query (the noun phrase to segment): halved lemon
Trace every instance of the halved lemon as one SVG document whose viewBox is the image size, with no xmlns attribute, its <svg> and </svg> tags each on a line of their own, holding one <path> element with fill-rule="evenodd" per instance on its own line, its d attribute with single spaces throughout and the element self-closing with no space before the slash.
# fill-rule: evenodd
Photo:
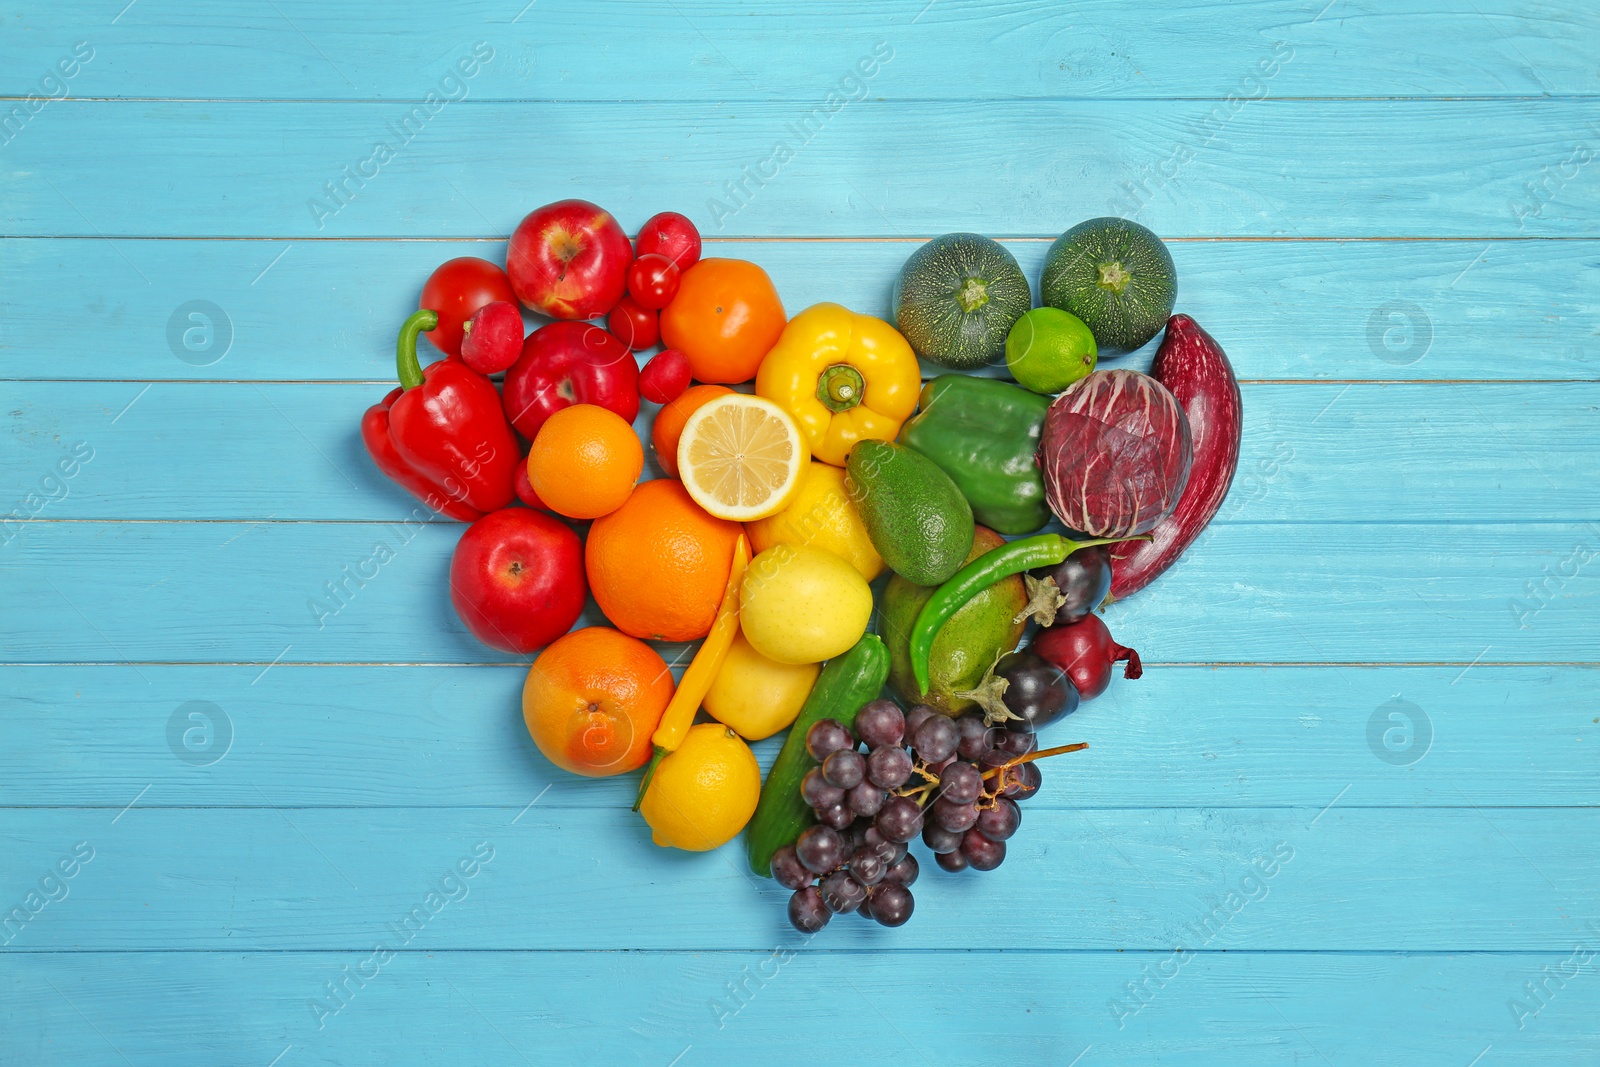
<svg viewBox="0 0 1600 1067">
<path fill-rule="evenodd" d="M 729 394 L 715 399 L 696 410 L 686 423 L 679 442 L 677 457 L 680 477 L 692 498 L 712 516 L 742 522 L 763 518 L 783 510 L 797 494 L 810 455 L 794 419 L 772 401 L 746 394 Z"/>
</svg>

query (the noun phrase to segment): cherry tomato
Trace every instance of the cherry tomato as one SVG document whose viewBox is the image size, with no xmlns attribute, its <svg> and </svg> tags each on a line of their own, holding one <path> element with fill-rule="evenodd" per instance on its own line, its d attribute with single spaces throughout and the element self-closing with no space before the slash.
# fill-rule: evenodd
<svg viewBox="0 0 1600 1067">
<path fill-rule="evenodd" d="M 608 315 L 607 321 L 611 333 L 631 349 L 637 351 L 647 348 L 657 343 L 660 334 L 657 311 L 642 306 L 631 297 L 623 296 Z"/>
<path fill-rule="evenodd" d="M 637 258 L 629 268 L 627 281 L 629 294 L 642 307 L 658 310 L 669 303 L 678 290 L 681 270 L 669 257 L 659 253 L 648 253 Z"/>
<path fill-rule="evenodd" d="M 459 356 L 465 322 L 483 306 L 495 301 L 516 302 L 517 298 L 504 271 L 492 262 L 476 257 L 459 257 L 443 263 L 430 275 L 423 287 L 418 307 L 436 311 L 439 320 L 437 328 L 424 334 L 434 346 L 449 356 Z"/>
<path fill-rule="evenodd" d="M 686 270 L 700 259 L 702 246 L 700 234 L 692 222 L 684 215 L 674 212 L 662 212 L 649 219 L 641 229 L 635 244 L 636 255 L 662 254 L 675 262 L 680 270 Z"/>
<path fill-rule="evenodd" d="M 646 399 L 658 404 L 667 404 L 677 399 L 687 390 L 691 380 L 691 374 L 687 357 L 679 350 L 667 348 L 652 357 L 640 373 L 639 382 L 640 393 Z"/>
</svg>

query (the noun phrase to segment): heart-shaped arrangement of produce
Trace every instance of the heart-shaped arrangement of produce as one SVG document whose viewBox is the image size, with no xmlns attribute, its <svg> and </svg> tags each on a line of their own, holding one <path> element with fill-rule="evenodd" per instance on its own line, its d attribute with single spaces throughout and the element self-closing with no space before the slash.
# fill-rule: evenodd
<svg viewBox="0 0 1600 1067">
<path fill-rule="evenodd" d="M 888 320 L 822 302 L 789 317 L 767 272 L 751 261 L 701 257 L 701 236 L 683 214 L 653 216 L 632 244 L 613 217 L 589 201 L 566 200 L 529 213 L 509 240 L 505 268 L 477 257 L 449 260 L 425 281 L 418 310 L 399 329 L 398 388 L 366 412 L 360 432 L 377 466 L 426 505 L 416 515 L 469 522 L 450 563 L 450 598 L 468 632 L 497 650 L 536 655 L 522 693 L 523 718 L 540 752 L 562 770 L 594 778 L 641 772 L 636 807 L 658 845 L 698 852 L 721 847 L 745 829 L 751 868 L 790 889 L 789 921 L 808 932 L 849 911 L 895 927 L 909 919 L 920 862 L 907 846 L 919 837 L 945 872 L 997 868 L 1041 779 L 1039 760 L 1088 746 L 1041 743 L 1039 734 L 1105 691 L 1119 662 L 1127 679 L 1140 677 L 1139 655 L 1115 642 L 1097 610 L 1139 591 L 1174 563 L 1221 507 L 1239 458 L 1241 394 L 1224 350 L 1175 304 L 1174 261 L 1155 233 L 1126 219 L 1096 218 L 1067 230 L 1049 250 L 1035 296 L 1012 253 L 980 234 L 954 233 L 923 243 L 899 271 Z M 1166 329 L 1150 373 L 1096 367 L 1099 359 L 1138 350 Z M 700 642 L 678 683 L 652 642 Z M 765 781 L 748 743 L 789 731 Z M 591 594 L 609 624 L 574 629 Z M 446 357 L 420 366 L 419 334 Z M 643 481 L 646 435 L 660 475 Z M 948 370 L 923 383 L 920 360 Z M 526 334 L 524 307 L 540 318 Z"/>
</svg>

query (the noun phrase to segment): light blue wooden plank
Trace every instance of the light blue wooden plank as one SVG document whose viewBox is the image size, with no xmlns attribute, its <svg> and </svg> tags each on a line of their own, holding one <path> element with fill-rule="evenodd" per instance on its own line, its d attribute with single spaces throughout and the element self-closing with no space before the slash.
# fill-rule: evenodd
<svg viewBox="0 0 1600 1067">
<path fill-rule="evenodd" d="M 750 875 L 738 840 L 711 853 L 684 853 L 655 847 L 640 816 L 618 809 L 526 809 L 154 809 L 0 809 L 0 841 L 9 856 L 3 901 L 20 902 L 62 854 L 87 841 L 95 856 L 72 881 L 71 894 L 14 928 L 8 948 L 19 950 L 294 949 L 366 950 L 480 844 L 494 857 L 474 878 L 471 896 L 429 930 L 429 949 L 763 949 L 785 939 L 787 890 Z M 915 888 L 919 914 L 899 931 L 863 931 L 857 918 L 820 944 L 849 949 L 1171 949 L 1186 937 L 1211 949 L 1354 951 L 1568 951 L 1584 934 L 1600 872 L 1600 812 L 1593 808 L 1357 809 L 1334 805 L 1319 817 L 1315 809 L 1029 809 L 1002 867 L 986 876 L 949 876 L 931 864 Z M 1270 895 L 1205 931 L 1198 924 L 1241 885 L 1268 884 Z M 275 804 L 273 781 L 262 781 L 261 792 Z"/>
<path fill-rule="evenodd" d="M 418 504 L 379 473 L 365 453 L 355 429 L 362 411 L 388 391 L 385 385 L 14 383 L 7 390 L 12 417 L 3 425 L 10 471 L 0 478 L 0 499 L 24 502 L 31 491 L 51 500 L 33 512 L 39 519 L 314 519 L 403 521 Z M 1425 385 L 1245 384 L 1246 432 L 1238 479 L 1223 522 L 1361 521 L 1372 518 L 1375 499 L 1392 521 L 1502 521 L 1600 518 L 1600 493 L 1589 457 L 1600 449 L 1600 384 L 1551 384 Z M 44 480 L 75 451 L 90 458 L 75 477 Z M 638 430 L 648 448 L 652 412 L 638 419 Z"/>
<path fill-rule="evenodd" d="M 11 713 L 0 717 L 0 806 L 101 806 L 116 811 L 148 785 L 140 806 L 262 806 L 258 783 L 282 806 L 500 806 L 512 816 L 537 795 L 540 809 L 626 809 L 635 799 L 637 775 L 586 781 L 554 769 L 531 745 L 519 712 L 523 667 L 308 667 L 278 664 L 263 678 L 259 665 L 0 667 L 0 687 Z M 1342 806 L 1600 805 L 1593 748 L 1600 740 L 1591 701 L 1596 678 L 1593 668 L 1484 666 L 1211 668 L 1148 664 L 1140 681 L 1117 680 L 1108 692 L 1048 732 L 1049 743 L 1088 741 L 1091 749 L 1058 761 L 1030 808 L 1297 806 L 1313 815 L 1347 784 Z M 779 737 L 754 746 L 764 767 L 777 751 Z"/>
<path fill-rule="evenodd" d="M 459 254 L 504 260 L 504 242 L 107 241 L 88 240 L 0 240 L 0 375 L 8 378 L 257 379 L 387 379 L 393 375 L 393 336 L 433 266 Z M 1594 242 L 1351 241 L 1334 243 L 1289 241 L 1172 241 L 1180 282 L 1179 306 L 1220 337 L 1243 378 L 1412 379 L 1595 378 L 1600 352 L 1593 277 L 1600 250 Z M 752 259 L 769 270 L 791 313 L 822 300 L 842 301 L 862 311 L 888 315 L 890 284 L 916 242 L 896 241 L 708 241 L 707 254 Z M 183 313 L 175 342 L 168 332 L 176 311 L 193 300 L 207 300 L 223 309 L 229 344 L 194 353 L 182 345 Z M 1006 242 L 1036 286 L 1049 239 Z M 1414 304 L 1422 316 L 1408 333 L 1406 313 L 1390 312 L 1398 299 Z"/>
<path fill-rule="evenodd" d="M 1421 1067 L 1461 1067 L 1490 1044 L 1494 1063 L 1584 1067 L 1592 1062 L 1600 988 L 1589 970 L 1547 986 L 1549 998 L 1519 1031 L 1507 1004 L 1526 982 L 1572 966 L 1569 949 L 1543 954 L 1470 955 L 1332 955 L 1213 953 L 1187 963 L 1119 1030 L 1108 1005 L 1147 967 L 1171 966 L 1167 954 L 1109 953 L 832 953 L 817 951 L 822 941 L 861 934 L 825 931 L 805 949 L 794 936 L 777 936 L 761 951 L 741 954 L 408 952 L 396 956 L 363 986 L 351 980 L 346 1005 L 319 1024 L 308 1002 L 367 953 L 200 953 L 32 954 L 11 958 L 1 980 L 15 1062 L 128 1062 L 198 1067 L 227 1063 L 337 1064 L 458 1065 L 468 1048 L 479 1061 L 543 1063 L 556 1048 L 581 1048 L 594 1063 L 692 1067 L 726 1063 L 815 1064 L 814 1033 L 841 1047 L 875 1049 L 899 1062 L 947 1062 L 956 1049 L 962 1064 L 1066 1063 L 1089 1047 L 1082 1064 L 1278 1067 L 1286 1063 L 1404 1063 Z M 1001 991 L 975 995 L 984 974 L 1010 976 Z"/>
<path fill-rule="evenodd" d="M 944 0 L 922 14 L 918 4 L 832 0 L 798 6 L 625 0 L 597 3 L 544 0 L 518 15 L 503 3 L 481 0 L 441 8 L 416 1 L 386 5 L 381 35 L 364 13 L 332 5 L 282 0 L 275 6 L 220 9 L 193 2 L 136 8 L 108 25 L 121 6 L 115 2 L 13 15 L 4 21 L 8 60 L 0 89 L 9 94 L 39 91 L 38 81 L 79 38 L 93 42 L 95 57 L 68 85 L 75 96 L 325 98 L 420 97 L 479 39 L 495 47 L 495 59 L 469 83 L 471 99 L 693 99 L 716 102 L 779 98 L 821 101 L 880 40 L 893 48 L 893 59 L 867 82 L 874 97 L 1134 96 L 1254 94 L 1336 96 L 1591 93 L 1596 88 L 1585 44 L 1600 30 L 1593 12 L 1569 1 L 1530 12 L 1506 0 L 1456 10 L 1425 3 L 1388 4 L 1347 0 L 1323 14 L 1319 4 L 1281 0 L 1252 4 L 1196 3 L 1153 14 L 1112 0 L 1089 0 L 1065 8 L 1042 0 L 1000 5 Z M 1273 57 L 1272 43 L 1283 41 L 1289 61 L 1264 79 L 1257 64 Z"/>
<path fill-rule="evenodd" d="M 413 134 L 392 132 L 407 112 L 400 104 L 62 101 L 6 146 L 0 188 L 8 207 L 6 236 L 501 236 L 534 205 L 581 194 L 609 208 L 630 230 L 663 208 L 685 211 L 710 235 L 918 236 L 963 229 L 1004 236 L 1054 235 L 1086 216 L 1127 213 L 1169 236 L 1322 236 L 1597 237 L 1574 148 L 1593 138 L 1593 105 L 1582 101 L 1267 101 L 1242 109 L 1215 132 L 1203 132 L 1194 101 L 866 101 L 796 134 L 797 105 L 762 101 L 709 112 L 703 104 L 504 103 L 442 109 Z M 971 187 L 957 183 L 939 162 L 958 159 Z M 344 193 L 316 206 L 336 181 L 349 181 Z M 346 166 L 369 176 L 345 179 Z"/>
<path fill-rule="evenodd" d="M 443 577 L 461 526 L 438 524 L 409 530 L 394 524 L 50 523 L 30 526 L 0 557 L 0 642 L 5 662 L 123 661 L 496 662 L 508 660 L 470 638 L 448 604 Z M 1600 531 L 1591 524 L 1430 525 L 1353 523 L 1310 525 L 1241 524 L 1215 527 L 1154 586 L 1106 614 L 1115 634 L 1157 662 L 1591 662 L 1598 590 L 1591 560 Z M 343 582 L 345 592 L 336 601 L 326 584 Z"/>
</svg>

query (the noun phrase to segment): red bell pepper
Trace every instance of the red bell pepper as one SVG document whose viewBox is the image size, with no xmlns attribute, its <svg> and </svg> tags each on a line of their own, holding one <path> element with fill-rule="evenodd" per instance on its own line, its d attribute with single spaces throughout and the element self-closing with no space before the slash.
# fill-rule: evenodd
<svg viewBox="0 0 1600 1067">
<path fill-rule="evenodd" d="M 435 312 L 423 308 L 404 322 L 397 341 L 397 369 L 401 386 L 367 411 L 362 421 L 362 438 L 379 468 L 438 513 L 466 522 L 507 506 L 512 501 L 519 450 L 494 383 L 456 359 L 446 359 L 421 368 L 416 351 L 418 334 L 438 325 Z"/>
</svg>

